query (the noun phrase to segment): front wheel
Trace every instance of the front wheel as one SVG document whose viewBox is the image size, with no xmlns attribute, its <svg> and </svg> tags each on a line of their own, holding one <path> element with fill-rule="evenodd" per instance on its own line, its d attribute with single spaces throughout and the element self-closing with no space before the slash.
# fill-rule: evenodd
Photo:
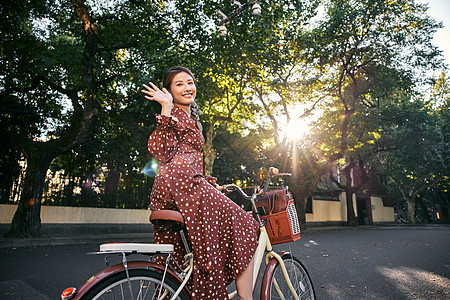
<svg viewBox="0 0 450 300">
<path fill-rule="evenodd" d="M 312 300 L 316 299 L 314 289 L 309 275 L 303 264 L 296 258 L 290 254 L 285 254 L 282 258 L 294 289 L 301 300 Z M 269 300 L 284 299 L 295 299 L 290 290 L 283 273 L 280 263 L 277 263 L 274 270 L 273 275 L 270 280 L 270 296 Z"/>
<path fill-rule="evenodd" d="M 95 285 L 82 299 L 102 300 L 115 299 L 125 300 L 158 299 L 158 295 L 160 294 L 160 288 L 162 280 L 162 273 L 153 270 L 145 269 L 133 269 L 129 271 L 131 288 L 131 292 L 128 284 L 128 280 L 125 271 L 120 272 L 109 277 Z M 161 299 L 170 299 L 171 295 L 175 293 L 179 285 L 168 277 L 166 277 L 163 285 L 162 294 L 166 293 L 166 297 L 161 297 Z M 177 300 L 187 300 L 186 295 L 182 292 L 177 298 Z"/>
</svg>

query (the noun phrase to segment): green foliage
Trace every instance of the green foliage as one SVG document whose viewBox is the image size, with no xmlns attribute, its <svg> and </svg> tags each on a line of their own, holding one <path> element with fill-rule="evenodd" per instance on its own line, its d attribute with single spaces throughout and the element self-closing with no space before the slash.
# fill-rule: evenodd
<svg viewBox="0 0 450 300">
<path fill-rule="evenodd" d="M 377 143 L 379 148 L 391 154 L 395 152 L 388 164 L 384 165 L 392 172 L 400 172 L 407 181 L 409 179 L 414 180 L 418 177 L 426 177 L 439 170 L 443 163 L 442 150 L 444 140 L 439 127 L 439 120 L 423 107 L 423 102 L 414 102 L 399 109 L 392 108 L 388 111 L 383 111 L 384 126 L 381 139 Z M 433 176 L 439 175 L 435 173 Z"/>
<path fill-rule="evenodd" d="M 147 207 L 152 178 L 140 173 L 151 159 L 146 148 L 146 141 L 154 126 L 154 114 L 160 110 L 158 105 L 144 99 L 140 93 L 141 85 L 149 81 L 159 84 L 163 71 L 171 65 L 183 65 L 195 72 L 198 88 L 197 101 L 204 113 L 201 117 L 207 138 L 217 156 L 212 170 L 221 183 L 239 180 L 251 185 L 259 168 L 274 165 L 297 174 L 290 184 L 303 196 L 313 192 L 319 179 L 330 169 L 344 167 L 352 160 L 374 165 L 374 151 L 390 147 L 383 154 L 390 165 L 381 165 L 386 173 L 397 168 L 417 172 L 414 162 L 423 160 L 422 169 L 435 169 L 438 155 L 448 164 L 449 141 L 448 79 L 444 76 L 436 80 L 434 95 L 424 106 L 410 100 L 418 95 L 417 86 L 434 82 L 427 72 L 442 66 L 442 59 L 432 42 L 432 33 L 442 26 L 426 15 L 426 7 L 413 1 L 351 0 L 260 1 L 264 13 L 256 18 L 247 10 L 227 24 L 228 34 L 225 38 L 218 36 L 216 9 L 228 14 L 233 11 L 230 1 L 197 0 L 175 1 L 85 1 L 85 8 L 95 34 L 89 35 L 76 4 L 84 1 L 26 1 L 22 6 L 13 1 L 3 1 L 1 11 L 6 21 L 1 23 L 0 67 L 1 132 L 8 142 L 2 153 L 27 155 L 36 139 L 48 142 L 47 152 L 55 151 L 50 168 L 52 179 L 62 175 L 65 184 L 56 188 L 49 180 L 44 191 L 44 203 L 120 207 Z M 280 133 L 286 123 L 312 115 L 318 110 L 322 111 L 311 127 L 312 133 L 295 144 Z M 94 116 L 87 132 L 76 134 L 83 126 L 87 111 Z M 319 6 L 324 8 L 324 18 L 316 17 Z M 408 148 L 416 145 L 420 151 L 408 153 Z M 88 187 L 88 181 L 97 186 L 100 193 Z"/>
<path fill-rule="evenodd" d="M 338 0 L 325 2 L 326 16 L 312 32 L 311 36 L 313 49 L 309 59 L 313 62 L 318 62 L 318 66 L 322 71 L 321 81 L 324 86 L 323 92 L 328 94 L 327 110 L 318 124 L 319 132 L 316 138 L 324 143 L 317 146 L 327 156 L 333 159 L 353 155 L 364 145 L 373 142 L 372 134 L 378 135 L 376 110 L 396 98 L 396 94 L 411 93 L 416 85 L 423 79 L 431 80 L 426 76 L 419 79 L 418 75 L 423 76 L 423 71 L 435 68 L 442 60 L 431 42 L 431 35 L 440 25 L 425 15 L 425 7 L 410 1 L 387 2 L 383 1 L 345 1 Z"/>
<path fill-rule="evenodd" d="M 256 174 L 261 170 L 260 168 L 265 166 L 266 160 L 258 150 L 261 146 L 261 135 L 257 135 L 253 133 L 248 134 L 244 137 L 237 133 L 230 134 L 225 131 L 216 137 L 214 144 L 215 148 L 218 149 L 218 154 L 214 164 L 214 174 L 219 174 L 218 182 L 221 184 L 233 183 L 238 182 L 244 186 L 251 186 L 257 184 L 256 179 Z"/>
<path fill-rule="evenodd" d="M 419 194 L 426 190 L 442 183 L 444 187 L 449 179 L 449 172 L 448 141 L 444 137 L 442 123 L 440 117 L 424 105 L 424 101 L 411 101 L 400 107 L 391 107 L 383 113 L 383 127 L 381 137 L 376 143 L 378 151 L 377 155 L 381 163 L 380 168 L 391 180 L 402 195 L 404 200 L 408 203 L 409 219 L 414 222 L 415 203 Z M 420 198 L 419 204 L 426 205 Z"/>
</svg>

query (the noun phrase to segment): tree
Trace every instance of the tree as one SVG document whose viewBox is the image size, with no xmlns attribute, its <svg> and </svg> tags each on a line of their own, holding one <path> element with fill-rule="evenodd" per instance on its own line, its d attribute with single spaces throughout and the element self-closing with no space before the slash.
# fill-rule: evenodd
<svg viewBox="0 0 450 300">
<path fill-rule="evenodd" d="M 264 139 L 261 133 L 250 132 L 244 136 L 236 132 L 230 134 L 225 130 L 219 130 L 223 132 L 215 137 L 214 146 L 218 154 L 214 164 L 214 174 L 219 174 L 218 180 L 220 184 L 234 182 L 244 186 L 254 186 L 259 184 L 255 175 L 261 171 L 261 167 L 265 165 L 266 161 L 264 156 L 264 152 L 261 146 Z"/>
<path fill-rule="evenodd" d="M 301 188 L 303 181 L 298 177 L 301 173 L 297 171 L 298 164 L 293 157 L 292 161 L 291 143 L 281 133 L 284 124 L 289 123 L 291 119 L 289 108 L 296 104 L 304 103 L 307 98 L 304 89 L 308 86 L 302 76 L 306 71 L 304 67 L 303 55 L 305 51 L 309 51 L 308 45 L 305 46 L 302 42 L 306 32 L 304 28 L 316 12 L 318 1 L 311 1 L 301 2 L 293 1 L 282 6 L 277 3 L 269 4 L 262 6 L 268 10 L 273 10 L 273 15 L 268 15 L 260 19 L 253 28 L 254 32 L 248 37 L 249 41 L 248 47 L 242 58 L 241 67 L 246 69 L 249 75 L 247 85 L 253 96 L 253 103 L 256 107 L 258 119 L 249 121 L 265 134 L 262 137 L 265 144 L 271 144 L 271 150 L 265 148 L 264 153 L 266 165 L 275 165 L 287 172 L 294 170 L 292 179 L 289 180 L 290 187 L 295 195 L 295 200 L 301 227 L 305 228 L 305 208 L 306 202 L 304 192 Z"/>
<path fill-rule="evenodd" d="M 218 172 L 214 165 L 215 155 L 223 153 L 214 139 L 230 134 L 238 139 L 246 137 L 248 126 L 252 127 L 250 136 L 265 134 L 262 138 L 277 146 L 270 152 L 255 143 L 257 161 L 279 161 L 286 171 L 291 157 L 293 174 L 310 174 L 310 183 L 300 188 L 298 177 L 291 183 L 296 195 L 308 194 L 325 170 L 341 158 L 358 160 L 360 144 L 371 139 L 359 126 L 370 110 L 399 90 L 408 91 L 418 79 L 412 66 L 433 66 L 438 64 L 436 49 L 431 44 L 431 33 L 440 26 L 424 15 L 425 8 L 406 0 L 388 4 L 383 1 L 326 1 L 326 18 L 316 23 L 310 23 L 320 1 L 300 1 L 288 0 L 280 2 L 261 1 L 264 13 L 257 19 L 247 10 L 227 24 L 229 34 L 225 39 L 218 36 L 213 19 L 218 8 L 228 13 L 234 9 L 229 2 L 203 1 L 198 0 L 158 2 L 125 1 L 117 2 L 68 0 L 56 2 L 29 1 L 21 8 L 11 1 L 2 2 L 2 13 L 11 20 L 2 23 L 2 67 L 0 97 L 2 104 L 2 131 L 8 142 L 2 153 L 26 157 L 28 166 L 23 196 L 10 234 L 39 236 L 39 211 L 45 175 L 50 164 L 55 169 L 62 167 L 61 158 L 71 155 L 89 163 L 92 168 L 105 167 L 108 184 L 102 199 L 98 200 L 113 206 L 122 205 L 114 191 L 121 191 L 143 180 L 137 178 L 136 166 L 146 160 L 145 140 L 153 125 L 153 115 L 160 108 L 150 103 L 144 104 L 139 96 L 140 84 L 150 80 L 158 84 L 164 69 L 175 64 L 188 66 L 196 75 L 199 85 L 198 100 L 204 111 L 202 118 L 206 123 L 205 173 Z M 304 116 L 317 107 L 325 108 L 329 113 L 317 127 L 328 130 L 316 140 L 311 140 L 309 154 L 294 156 L 297 150 L 306 151 L 279 135 L 279 129 L 292 118 L 290 106 L 300 103 L 306 105 Z M 303 162 L 308 162 L 312 170 L 299 169 Z M 304 208 L 305 200 L 296 200 L 300 211 Z M 7 166 L 2 160 L 2 167 L 12 171 L 15 166 Z M 15 112 L 27 114 L 25 119 Z M 85 149 L 91 142 L 95 147 Z"/>
<path fill-rule="evenodd" d="M 363 142 L 371 140 L 366 134 L 371 132 L 370 127 L 364 129 L 364 116 L 377 107 L 384 101 L 389 101 L 397 91 L 411 92 L 416 85 L 429 77 L 417 75 L 425 70 L 436 68 L 442 63 L 439 52 L 431 43 L 432 33 L 441 26 L 425 15 L 426 7 L 407 0 L 393 2 L 357 0 L 351 1 L 333 0 L 324 2 L 326 15 L 314 29 L 311 35 L 311 52 L 310 59 L 322 73 L 323 93 L 327 94 L 327 109 L 320 128 L 324 139 L 318 140 L 317 149 L 332 164 L 345 159 L 345 177 L 349 178 L 355 162 L 359 159 L 358 150 Z M 355 189 L 348 183 L 342 187 L 346 189 L 348 224 L 356 225 L 352 196 Z"/>
<path fill-rule="evenodd" d="M 433 87 L 429 103 L 428 105 L 434 108 L 435 114 L 440 118 L 440 130 L 444 143 L 442 150 L 443 159 L 444 161 L 446 170 L 450 170 L 450 90 L 450 79 L 445 71 L 441 72 L 441 73 Z M 443 220 L 448 223 L 450 220 L 450 175 L 447 171 L 443 179 L 432 191 L 437 201 L 441 206 L 443 210 Z"/>
<path fill-rule="evenodd" d="M 163 34 L 168 25 L 158 4 L 125 2 L 113 4 L 105 3 L 92 3 L 92 7 L 81 0 L 53 2 L 29 1 L 22 5 L 18 5 L 13 1 L 2 2 L 2 14 L 9 18 L 8 22 L 2 22 L 2 69 L 0 98 L 2 102 L 15 98 L 21 112 L 30 112 L 29 118 L 33 120 L 26 130 L 17 126 L 11 126 L 4 132 L 7 138 L 26 158 L 27 167 L 20 201 L 7 236 L 40 236 L 40 209 L 45 177 L 50 164 L 56 157 L 73 149 L 85 141 L 90 136 L 98 121 L 99 112 L 108 108 L 108 104 L 123 99 L 133 77 L 133 71 L 142 67 L 141 60 L 153 54 L 153 58 L 162 56 L 158 49 L 170 49 Z M 2 114 L 2 124 L 9 115 Z"/>
<path fill-rule="evenodd" d="M 428 98 L 424 99 L 420 98 L 413 100 L 406 98 L 400 107 L 386 107 L 383 116 L 383 131 L 382 138 L 376 143 L 378 151 L 378 157 L 382 163 L 381 168 L 391 179 L 400 192 L 407 205 L 409 222 L 415 223 L 415 208 L 418 196 L 422 193 L 429 196 L 435 197 L 444 210 L 444 214 L 448 214 L 448 205 L 445 196 L 449 180 L 448 172 L 450 160 L 449 152 L 450 146 L 448 140 L 449 108 L 449 88 L 448 79 L 445 72 L 441 73 L 431 88 Z"/>
<path fill-rule="evenodd" d="M 266 84 L 268 79 L 266 70 L 272 68 L 276 61 L 280 61 L 279 66 L 287 63 L 282 56 L 284 51 L 289 51 L 287 40 L 292 40 L 299 32 L 289 28 L 300 28 L 299 24 L 304 23 L 307 18 L 311 17 L 316 1 L 282 1 L 281 3 L 261 2 L 265 12 L 260 16 L 254 17 L 248 12 L 238 16 L 228 24 L 228 34 L 225 39 L 216 35 L 211 37 L 211 46 L 205 48 L 203 53 L 206 62 L 203 73 L 202 87 L 206 91 L 201 94 L 206 97 L 201 99 L 201 105 L 205 113 L 203 118 L 206 122 L 206 142 L 204 150 L 205 162 L 205 174 L 211 173 L 216 155 L 213 145 L 214 138 L 224 130 L 242 133 L 242 130 L 255 120 L 258 108 L 252 101 L 253 87 L 256 82 Z M 220 9 L 228 13 L 232 8 L 226 2 Z"/>
<path fill-rule="evenodd" d="M 448 144 L 444 139 L 437 116 L 432 114 L 424 105 L 422 101 L 416 101 L 412 102 L 406 102 L 403 107 L 384 112 L 385 124 L 381 139 L 377 142 L 378 154 L 382 170 L 398 188 L 407 204 L 408 210 L 408 218 L 410 222 L 415 223 L 415 209 L 416 199 L 420 192 L 435 186 L 440 182 L 448 178 L 448 160 L 445 159 L 444 154 Z"/>
</svg>

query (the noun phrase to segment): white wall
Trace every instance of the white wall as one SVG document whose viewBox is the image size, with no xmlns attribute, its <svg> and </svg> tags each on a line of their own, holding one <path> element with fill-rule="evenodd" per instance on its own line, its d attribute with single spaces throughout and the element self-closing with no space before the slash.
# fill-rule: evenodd
<svg viewBox="0 0 450 300">
<path fill-rule="evenodd" d="M 373 221 L 374 223 L 381 222 L 395 222 L 394 212 L 394 208 L 392 207 L 387 207 L 383 206 L 383 202 L 381 197 L 376 197 L 372 196 L 371 198 L 372 212 Z"/>
<path fill-rule="evenodd" d="M 313 213 L 306 214 L 306 222 L 330 222 L 343 221 L 341 206 L 341 202 L 337 201 L 316 200 L 314 198 L 312 203 L 313 209 Z"/>
<path fill-rule="evenodd" d="M 107 223 L 128 224 L 148 224 L 149 222 L 150 210 L 142 209 L 125 209 L 103 208 L 77 207 L 49 206 L 41 206 L 41 223 L 62 224 L 62 223 L 81 224 L 103 224 Z M 12 205 L 0 204 L 0 224 L 11 223 L 12 219 L 17 208 L 17 205 Z"/>
<path fill-rule="evenodd" d="M 312 208 L 313 213 L 306 213 L 306 222 L 347 222 L 347 208 L 345 196 L 345 192 L 339 195 L 339 201 L 330 201 L 317 199 L 313 199 Z M 385 207 L 381 197 L 371 196 L 372 216 L 373 223 L 386 222 L 394 222 L 394 207 Z M 357 215 L 356 196 L 353 194 L 353 206 L 356 217 Z"/>
<path fill-rule="evenodd" d="M 41 222 L 44 224 L 65 224 L 63 223 L 73 224 L 149 224 L 150 210 L 142 209 L 123 209 L 101 208 L 75 207 L 49 206 L 41 206 Z M 345 194 L 340 195 L 340 201 L 330 201 L 313 199 L 313 213 L 306 213 L 306 222 L 343 222 L 347 221 Z M 384 207 L 381 197 L 371 197 L 373 222 L 394 222 L 394 211 L 393 207 Z M 18 205 L 10 205 L 0 204 L 0 224 L 10 224 Z M 354 199 L 355 216 L 356 214 L 356 200 Z"/>
</svg>

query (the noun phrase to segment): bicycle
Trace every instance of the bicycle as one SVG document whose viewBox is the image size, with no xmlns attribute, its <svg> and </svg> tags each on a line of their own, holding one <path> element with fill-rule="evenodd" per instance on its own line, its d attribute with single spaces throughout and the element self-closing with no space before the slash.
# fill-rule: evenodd
<svg viewBox="0 0 450 300">
<path fill-rule="evenodd" d="M 122 256 L 122 263 L 109 267 L 106 255 L 105 260 L 107 268 L 89 279 L 80 289 L 68 288 L 61 295 L 62 300 L 94 299 L 172 299 L 187 300 L 191 298 L 189 288 L 187 284 L 192 273 L 194 256 L 190 248 L 189 242 L 186 238 L 183 217 L 177 210 L 161 210 L 152 212 L 149 222 L 164 226 L 178 227 L 186 250 L 185 262 L 179 266 L 172 256 L 175 246 L 168 244 L 117 243 L 100 244 L 100 251 L 88 254 L 117 254 Z M 262 282 L 260 298 L 265 300 L 284 299 L 316 299 L 313 285 L 310 277 L 302 262 L 287 251 L 275 252 L 272 247 L 271 239 L 276 243 L 285 243 L 286 236 L 277 236 L 284 222 L 293 223 L 289 225 L 288 240 L 300 239 L 300 235 L 297 216 L 291 195 L 284 186 L 282 190 L 287 197 L 288 205 L 284 219 L 280 224 L 280 219 L 276 219 L 275 224 L 271 224 L 270 212 L 268 216 L 265 207 L 256 201 L 265 195 L 269 202 L 274 201 L 276 197 L 267 197 L 267 192 L 271 178 L 278 176 L 288 176 L 290 173 L 279 173 L 276 168 L 269 168 L 265 182 L 260 188 L 256 188 L 251 196 L 247 195 L 241 188 L 233 184 L 223 186 L 222 190 L 226 193 L 236 191 L 245 199 L 251 202 L 253 215 L 259 224 L 259 236 L 258 245 L 254 255 L 253 288 L 255 287 L 264 255 L 266 265 Z M 127 257 L 132 254 L 141 254 L 150 256 L 147 261 L 128 261 Z M 165 257 L 165 265 L 154 263 L 155 256 Z M 229 293 L 229 300 L 237 296 L 237 290 Z M 265 228 L 269 222 L 269 231 Z"/>
</svg>

